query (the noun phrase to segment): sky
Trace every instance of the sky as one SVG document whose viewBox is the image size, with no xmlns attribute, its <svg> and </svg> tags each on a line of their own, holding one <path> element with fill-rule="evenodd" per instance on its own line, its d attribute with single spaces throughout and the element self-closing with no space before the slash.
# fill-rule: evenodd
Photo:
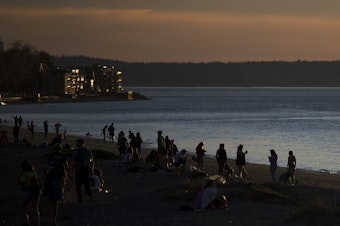
<svg viewBox="0 0 340 226">
<path fill-rule="evenodd" d="M 68 55 L 66 56 L 80 55 L 132 62 L 232 62 L 255 61 L 340 60 L 340 1 L 336 0 L 184 0 L 177 1 L 161 0 L 29 0 L 0 0 L 0 38 L 5 44 L 6 49 L 15 41 L 22 41 L 55 56 Z"/>
</svg>

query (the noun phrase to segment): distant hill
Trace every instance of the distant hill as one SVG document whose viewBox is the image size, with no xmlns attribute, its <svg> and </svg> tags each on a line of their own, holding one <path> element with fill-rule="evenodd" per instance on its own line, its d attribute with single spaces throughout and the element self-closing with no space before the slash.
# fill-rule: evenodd
<svg viewBox="0 0 340 226">
<path fill-rule="evenodd" d="M 169 87 L 174 86 L 181 87 L 189 86 L 194 87 L 290 87 L 340 87 L 340 61 L 305 61 L 287 62 L 283 61 L 263 62 L 241 62 L 221 63 L 217 62 L 205 63 L 132 63 L 115 60 L 100 59 L 82 56 L 68 57 L 63 56 L 61 57 L 52 57 L 54 64 L 60 66 L 89 66 L 94 64 L 113 65 L 123 72 L 124 86 Z"/>
</svg>

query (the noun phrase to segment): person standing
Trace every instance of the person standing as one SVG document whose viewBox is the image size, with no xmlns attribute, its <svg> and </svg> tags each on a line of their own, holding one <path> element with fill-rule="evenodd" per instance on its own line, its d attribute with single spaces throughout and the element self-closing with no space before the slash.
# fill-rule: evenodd
<svg viewBox="0 0 340 226">
<path fill-rule="evenodd" d="M 245 164 L 245 156 L 248 152 L 247 149 L 244 153 L 243 150 L 243 146 L 244 145 L 240 144 L 237 149 L 237 152 L 236 165 L 238 169 L 238 175 L 239 179 L 246 179 L 247 175 L 248 177 L 248 172 L 246 171 Z"/>
<path fill-rule="evenodd" d="M 123 158 L 128 148 L 128 142 L 126 138 L 125 139 L 125 135 L 124 131 L 120 131 L 118 135 L 117 142 L 118 149 L 119 153 L 119 158 Z"/>
<path fill-rule="evenodd" d="M 272 178 L 272 179 L 274 183 L 276 182 L 276 178 L 277 164 L 278 157 L 274 149 L 272 149 L 271 148 L 270 153 L 272 155 L 268 156 L 270 164 L 270 171 Z"/>
<path fill-rule="evenodd" d="M 102 132 L 104 143 L 106 140 L 106 132 L 108 127 L 109 126 L 105 125 L 102 130 Z"/>
<path fill-rule="evenodd" d="M 44 130 L 44 134 L 45 140 L 47 138 L 48 128 L 48 122 L 46 119 L 43 124 Z"/>
<path fill-rule="evenodd" d="M 222 143 L 221 143 L 219 148 L 216 153 L 216 158 L 218 165 L 219 171 L 218 169 L 218 174 L 221 176 L 223 176 L 225 163 L 227 162 L 227 155 L 224 144 Z"/>
<path fill-rule="evenodd" d="M 165 150 L 165 139 L 162 135 L 162 131 L 160 129 L 158 132 L 157 142 L 158 146 L 158 151 L 160 154 L 164 154 Z"/>
<path fill-rule="evenodd" d="M 17 143 L 19 142 L 19 138 L 20 128 L 18 124 L 15 124 L 14 128 L 13 129 L 14 142 Z"/>
<path fill-rule="evenodd" d="M 141 137 L 140 132 L 138 132 L 136 133 L 135 142 L 135 147 L 137 150 L 139 159 L 141 159 L 141 148 L 143 141 Z"/>
<path fill-rule="evenodd" d="M 201 170 L 202 170 L 203 166 L 203 161 L 204 163 L 203 158 L 204 156 L 206 151 L 204 150 L 203 145 L 204 147 L 204 142 L 200 142 L 197 146 L 196 148 L 197 162 L 197 168 Z"/>
<path fill-rule="evenodd" d="M 55 126 L 56 133 L 58 136 L 60 128 L 62 126 L 61 123 L 57 122 L 54 126 Z"/>
<path fill-rule="evenodd" d="M 290 177 L 292 181 L 292 185 L 295 186 L 297 182 L 295 178 L 296 161 L 296 157 L 293 155 L 293 151 L 289 151 L 288 162 L 287 164 L 288 168 L 288 172 L 290 173 Z"/>
<path fill-rule="evenodd" d="M 21 185 L 23 190 L 25 193 L 25 197 L 23 203 L 24 213 L 24 217 L 25 225 L 31 225 L 30 223 L 30 219 L 29 215 L 31 211 L 29 211 L 30 205 L 33 209 L 32 211 L 34 214 L 34 218 L 35 224 L 32 225 L 35 225 L 40 226 L 40 217 L 39 204 L 41 193 L 41 184 L 39 176 L 36 172 L 34 166 L 29 162 L 25 160 L 21 164 L 21 168 L 22 172 L 21 173 L 18 177 L 19 184 Z"/>
<path fill-rule="evenodd" d="M 112 122 L 108 128 L 108 133 L 110 141 L 113 142 L 115 138 L 114 135 L 115 128 L 114 127 Z"/>
<path fill-rule="evenodd" d="M 85 190 L 91 200 L 93 198 L 93 194 L 90 188 L 90 182 L 89 177 L 94 174 L 94 161 L 92 152 L 83 146 L 84 142 L 81 138 L 76 141 L 77 148 L 73 156 L 72 160 L 72 168 L 71 175 L 75 174 L 76 186 L 77 194 L 78 198 L 78 202 L 82 202 L 83 198 L 81 189 L 83 184 L 85 189 Z"/>
</svg>

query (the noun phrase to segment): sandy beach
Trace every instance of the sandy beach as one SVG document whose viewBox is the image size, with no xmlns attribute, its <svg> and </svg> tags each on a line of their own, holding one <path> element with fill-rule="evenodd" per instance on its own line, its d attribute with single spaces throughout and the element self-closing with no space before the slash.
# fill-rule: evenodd
<svg viewBox="0 0 340 226">
<path fill-rule="evenodd" d="M 64 201 L 59 205 L 58 224 L 63 225 L 337 225 L 340 220 L 340 176 L 306 171 L 297 169 L 296 176 L 299 183 L 295 186 L 272 183 L 268 165 L 246 164 L 249 175 L 246 181 L 239 181 L 234 178 L 229 179 L 226 184 L 218 184 L 217 189 L 227 197 L 228 207 L 223 210 L 182 211 L 180 207 L 193 207 L 195 199 L 197 194 L 209 177 L 196 174 L 188 174 L 180 172 L 170 172 L 164 169 L 154 170 L 150 167 L 140 167 L 135 171 L 129 171 L 131 164 L 123 164 L 114 157 L 118 155 L 116 144 L 111 142 L 84 136 L 85 146 L 93 151 L 96 167 L 102 169 L 106 188 L 108 192 L 94 193 L 94 200 L 89 200 L 85 194 L 84 202 L 78 204 L 74 187 L 74 181 L 69 180 L 66 186 Z M 43 170 L 47 163 L 46 154 L 53 152 L 53 148 L 40 146 L 45 140 L 43 133 L 35 133 L 33 138 L 26 128 L 21 128 L 19 140 L 26 139 L 30 144 L 22 142 L 14 143 L 11 125 L 0 125 L 0 131 L 7 131 L 9 142 L 0 144 L 0 184 L 0 225 L 22 225 L 23 221 L 22 210 L 23 193 L 16 179 L 20 172 L 20 164 L 22 160 L 30 160 L 35 166 L 43 181 L 45 176 Z M 205 158 L 203 169 L 209 176 L 216 175 L 218 170 L 216 160 L 211 158 Z M 41 195 L 40 208 L 42 225 L 47 225 L 45 197 Z M 74 147 L 77 137 L 67 135 L 63 143 Z M 50 142 L 55 135 L 52 130 L 45 141 Z M 151 150 L 142 149 L 142 157 L 145 158 Z M 228 164 L 236 170 L 234 160 L 228 160 Z M 64 153 L 70 161 L 72 149 Z M 286 168 L 278 168 L 278 175 L 284 172 Z M 190 157 L 188 164 L 195 165 Z"/>
</svg>

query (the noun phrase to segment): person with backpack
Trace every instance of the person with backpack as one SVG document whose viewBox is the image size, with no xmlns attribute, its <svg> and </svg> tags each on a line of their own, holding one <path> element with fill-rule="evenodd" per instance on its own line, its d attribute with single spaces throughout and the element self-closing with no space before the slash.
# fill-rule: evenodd
<svg viewBox="0 0 340 226">
<path fill-rule="evenodd" d="M 34 167 L 30 162 L 25 160 L 21 164 L 21 170 L 22 170 L 21 174 L 17 177 L 20 185 L 21 185 L 23 190 L 25 194 L 25 197 L 23 203 L 24 213 L 24 217 L 25 225 L 31 225 L 30 222 L 30 215 L 29 217 L 30 209 L 29 211 L 30 203 L 32 206 L 35 219 L 35 224 L 32 225 L 35 225 L 40 226 L 40 217 L 39 204 L 41 193 L 41 184 L 39 176 L 36 172 Z"/>
<path fill-rule="evenodd" d="M 90 176 L 94 174 L 94 160 L 92 152 L 83 146 L 84 142 L 81 138 L 76 141 L 77 148 L 73 156 L 72 161 L 72 166 L 71 177 L 74 174 L 76 182 L 76 187 L 78 199 L 78 202 L 82 202 L 83 198 L 81 189 L 83 184 L 85 189 L 85 190 L 91 200 L 93 198 L 93 194 L 90 187 Z"/>
</svg>

